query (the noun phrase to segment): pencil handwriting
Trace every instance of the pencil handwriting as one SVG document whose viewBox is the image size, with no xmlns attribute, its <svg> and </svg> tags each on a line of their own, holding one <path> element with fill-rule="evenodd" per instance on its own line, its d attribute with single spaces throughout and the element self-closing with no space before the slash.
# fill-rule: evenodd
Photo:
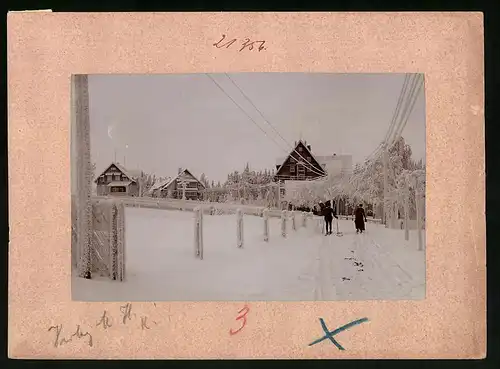
<svg viewBox="0 0 500 369">
<path fill-rule="evenodd" d="M 96 325 L 97 327 L 101 325 L 105 330 L 108 328 L 112 327 L 111 320 L 111 318 L 107 316 L 107 312 L 105 309 L 104 312 L 99 321 L 98 321 Z"/>
<path fill-rule="evenodd" d="M 76 341 L 80 339 L 87 343 L 92 348 L 94 344 L 94 340 L 90 331 L 84 331 L 80 324 L 76 325 L 75 330 L 70 334 L 64 332 L 63 328 L 63 324 L 59 324 L 48 327 L 48 332 L 52 332 L 54 335 L 52 343 L 56 348 Z M 96 329 L 102 329 L 106 331 L 112 330 L 115 326 L 112 312 L 104 310 L 98 319 L 94 320 Z M 132 312 L 132 303 L 127 303 L 119 307 L 119 313 L 121 313 L 121 321 L 124 325 L 136 318 L 136 313 Z M 142 330 L 149 330 L 158 325 L 158 322 L 145 315 L 140 315 L 140 324 L 137 322 L 135 326 L 136 327 Z"/>
<path fill-rule="evenodd" d="M 55 338 L 53 342 L 54 347 L 58 347 L 68 343 L 73 342 L 73 338 L 80 339 L 88 337 L 86 342 L 91 348 L 93 345 L 93 340 L 92 335 L 88 332 L 83 332 L 80 325 L 77 325 L 75 332 L 69 336 L 63 337 L 62 336 L 63 324 L 58 325 L 49 327 L 48 331 L 55 331 Z"/>
<path fill-rule="evenodd" d="M 120 310 L 123 316 L 122 319 L 122 323 L 126 325 L 127 319 L 128 321 L 132 320 L 132 313 L 131 315 L 132 308 L 132 304 L 128 303 L 125 305 L 120 307 Z M 135 313 L 134 316 L 135 318 Z"/>
</svg>

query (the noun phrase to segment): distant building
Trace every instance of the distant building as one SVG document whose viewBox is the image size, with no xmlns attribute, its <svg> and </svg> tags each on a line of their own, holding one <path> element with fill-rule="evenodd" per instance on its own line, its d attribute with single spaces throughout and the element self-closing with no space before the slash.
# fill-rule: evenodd
<svg viewBox="0 0 500 369">
<path fill-rule="evenodd" d="M 341 173 L 350 172 L 352 169 L 352 156 L 347 154 L 339 155 L 335 154 L 323 156 L 314 155 L 311 148 L 311 145 L 307 145 L 306 141 L 299 140 L 295 145 L 294 150 L 285 158 L 278 158 L 276 162 L 276 170 L 275 181 L 298 180 L 311 180 L 319 178 L 328 174 L 334 176 Z"/>
<path fill-rule="evenodd" d="M 166 177 L 168 178 L 157 180 L 150 189 L 148 195 L 152 197 L 162 197 L 161 194 L 161 190 L 166 184 L 170 183 L 172 179 L 171 177 Z"/>
<path fill-rule="evenodd" d="M 276 165 L 276 173 L 274 179 L 275 181 L 296 180 L 311 180 L 326 175 L 325 169 L 312 153 L 311 148 L 305 141 L 299 140 L 295 145 L 294 150 L 285 158 L 278 158 Z"/>
<path fill-rule="evenodd" d="M 139 196 L 139 185 L 138 181 L 142 174 L 142 171 L 138 170 L 128 170 L 118 163 L 112 163 L 95 179 L 97 195 L 102 196 L 112 195 L 113 196 Z"/>
<path fill-rule="evenodd" d="M 186 199 L 195 200 L 201 200 L 203 197 L 203 193 L 206 187 L 187 169 L 179 168 L 177 176 L 166 180 L 158 184 L 153 191 L 153 197 L 161 197 L 182 199 L 184 194 Z"/>
<path fill-rule="evenodd" d="M 328 175 L 335 176 L 352 171 L 352 155 L 339 155 L 335 154 L 323 156 L 315 155 L 312 151 L 311 146 L 305 141 L 300 140 L 294 144 L 294 148 L 286 158 L 278 158 L 276 162 L 276 172 L 274 180 L 284 184 L 281 188 L 281 202 L 285 202 L 295 196 L 295 193 L 300 192 L 303 187 L 308 185 L 312 180 L 320 180 Z M 340 200 L 338 205 L 343 209 L 345 205 L 343 200 Z"/>
</svg>

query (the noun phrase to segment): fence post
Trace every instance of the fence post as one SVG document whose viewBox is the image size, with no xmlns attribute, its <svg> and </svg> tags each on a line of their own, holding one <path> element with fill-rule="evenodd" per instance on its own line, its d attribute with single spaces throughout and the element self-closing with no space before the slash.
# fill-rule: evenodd
<svg viewBox="0 0 500 369">
<path fill-rule="evenodd" d="M 405 240 L 408 241 L 409 239 L 409 192 L 408 183 L 406 183 L 404 205 L 404 214 L 405 220 L 404 218 L 405 228 L 404 227 Z"/>
<path fill-rule="evenodd" d="M 269 241 L 269 211 L 268 209 L 264 209 L 262 215 L 263 213 L 264 227 L 264 241 L 267 242 Z"/>
<path fill-rule="evenodd" d="M 281 232 L 283 237 L 286 237 L 286 224 L 287 212 L 286 210 L 282 210 L 281 219 Z"/>
<path fill-rule="evenodd" d="M 236 213 L 237 219 L 237 246 L 238 248 L 242 248 L 243 246 L 243 214 L 241 209 L 237 209 Z"/>
<path fill-rule="evenodd" d="M 204 219 L 203 206 L 200 206 L 199 215 L 199 224 L 200 222 L 199 230 L 200 228 L 199 237 L 200 238 L 199 245 L 199 257 L 202 261 L 203 259 L 204 244 L 203 239 L 203 227 Z"/>
<path fill-rule="evenodd" d="M 201 260 L 201 247 L 200 242 L 202 239 L 200 215 L 200 208 L 196 207 L 193 212 L 194 216 L 194 240 L 195 258 L 200 258 Z"/>
<path fill-rule="evenodd" d="M 291 211 L 291 216 L 292 228 L 295 232 L 296 230 L 296 226 L 295 211 Z"/>
<path fill-rule="evenodd" d="M 423 250 L 423 243 L 421 229 L 422 228 L 421 221 L 421 198 L 420 193 L 416 191 L 416 218 L 418 242 L 418 250 L 421 251 Z"/>
<path fill-rule="evenodd" d="M 111 204 L 110 235 L 109 239 L 110 241 L 111 263 L 111 279 L 116 280 L 123 281 L 125 277 L 125 243 L 124 220 L 124 204 L 120 202 L 114 202 Z"/>
</svg>

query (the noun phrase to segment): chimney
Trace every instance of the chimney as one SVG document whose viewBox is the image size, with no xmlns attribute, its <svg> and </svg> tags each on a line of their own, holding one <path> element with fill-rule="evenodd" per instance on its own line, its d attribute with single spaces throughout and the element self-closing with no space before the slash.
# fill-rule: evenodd
<svg viewBox="0 0 500 369">
<path fill-rule="evenodd" d="M 311 145 L 307 145 L 308 150 L 311 151 Z"/>
<path fill-rule="evenodd" d="M 297 141 L 294 142 L 294 147 L 298 146 L 297 145 Z"/>
<path fill-rule="evenodd" d="M 179 167 L 178 170 L 178 174 L 181 174 L 182 170 L 183 169 Z"/>
</svg>

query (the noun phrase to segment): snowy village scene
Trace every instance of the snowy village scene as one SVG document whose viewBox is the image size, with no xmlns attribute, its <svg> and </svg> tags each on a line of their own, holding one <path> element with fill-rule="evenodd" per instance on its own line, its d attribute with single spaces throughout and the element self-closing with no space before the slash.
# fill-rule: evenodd
<svg viewBox="0 0 500 369">
<path fill-rule="evenodd" d="M 424 75 L 416 74 L 226 73 L 202 74 L 156 75 L 74 75 L 72 79 L 71 135 L 72 299 L 80 301 L 286 301 L 407 300 L 424 299 L 426 282 L 425 209 L 426 168 L 425 155 L 425 110 Z"/>
</svg>

